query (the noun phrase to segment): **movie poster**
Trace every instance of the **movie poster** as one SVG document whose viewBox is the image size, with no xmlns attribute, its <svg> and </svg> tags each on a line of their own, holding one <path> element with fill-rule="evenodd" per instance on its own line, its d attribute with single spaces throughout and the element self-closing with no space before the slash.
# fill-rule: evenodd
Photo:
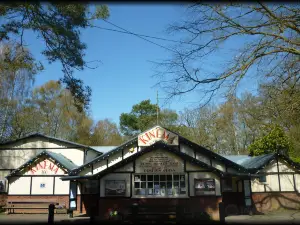
<svg viewBox="0 0 300 225">
<path fill-rule="evenodd" d="M 213 179 L 196 179 L 194 180 L 195 188 L 195 195 L 215 195 L 215 180 Z"/>
<path fill-rule="evenodd" d="M 106 180 L 105 183 L 105 195 L 108 196 L 125 196 L 126 194 L 126 181 L 124 180 Z"/>
</svg>

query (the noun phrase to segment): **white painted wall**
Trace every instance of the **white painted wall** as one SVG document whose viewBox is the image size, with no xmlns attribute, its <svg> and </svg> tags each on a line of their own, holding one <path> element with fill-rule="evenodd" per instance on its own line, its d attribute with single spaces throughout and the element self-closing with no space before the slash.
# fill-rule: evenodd
<svg viewBox="0 0 300 225">
<path fill-rule="evenodd" d="M 222 163 L 218 161 L 213 159 L 212 162 L 212 166 L 224 172 L 226 171 L 226 169 L 224 163 Z"/>
<path fill-rule="evenodd" d="M 124 159 L 133 155 L 138 152 L 139 147 L 129 147 L 131 148 L 126 148 L 123 150 L 124 154 L 124 156 L 123 154 Z"/>
<path fill-rule="evenodd" d="M 209 165 L 210 165 L 210 158 L 207 156 L 203 154 L 196 152 L 196 159 L 205 163 Z"/>
<path fill-rule="evenodd" d="M 71 160 L 75 164 L 79 166 L 83 164 L 84 149 L 80 148 L 77 148 L 70 144 L 63 144 L 59 142 L 53 141 L 50 142 L 49 140 L 42 137 L 38 138 L 30 138 L 23 140 L 17 142 L 12 144 L 6 145 L 0 145 L 0 168 L 15 169 L 44 150 L 53 151 L 51 152 L 60 153 Z M 6 148 L 14 148 L 8 150 Z M 50 148 L 58 148 L 56 149 L 48 149 Z M 25 149 L 18 149 L 20 148 L 27 148 Z M 65 147 L 69 147 L 68 149 Z"/>
<path fill-rule="evenodd" d="M 24 150 L 2 150 L 0 147 L 0 169 L 15 169 L 17 168 L 41 152 L 43 150 L 30 150 L 32 149 Z"/>
<path fill-rule="evenodd" d="M 62 148 L 67 146 L 69 147 L 73 146 L 70 144 L 66 144 L 68 143 L 63 144 L 59 142 L 54 141 L 54 140 L 50 142 L 47 138 L 39 137 L 33 137 L 25 139 L 16 142 L 12 144 L 4 145 L 0 148 Z"/>
<path fill-rule="evenodd" d="M 281 191 L 294 191 L 294 184 L 293 175 L 289 174 L 284 174 L 280 175 L 280 181 Z"/>
<path fill-rule="evenodd" d="M 191 196 L 195 196 L 194 181 L 194 179 L 202 179 L 204 178 L 215 179 L 216 195 L 221 195 L 220 183 L 220 179 L 216 174 L 209 172 L 191 172 L 189 175 L 189 182 L 190 194 Z"/>
<path fill-rule="evenodd" d="M 205 170 L 208 168 L 203 168 L 199 166 L 193 164 L 189 162 L 186 162 L 186 170 L 189 171 Z"/>
<path fill-rule="evenodd" d="M 296 170 L 294 169 L 286 162 L 282 160 L 280 160 L 278 161 L 279 171 L 282 172 L 293 172 Z"/>
<path fill-rule="evenodd" d="M 90 161 L 95 158 L 99 155 L 97 152 L 91 150 L 87 150 L 87 153 L 85 159 L 84 164 Z"/>
<path fill-rule="evenodd" d="M 291 174 L 279 174 L 280 176 L 280 181 L 281 191 L 294 191 L 293 180 L 293 175 Z M 274 191 L 279 191 L 279 186 L 278 177 L 277 173 L 272 175 L 267 175 L 266 178 L 266 190 L 267 192 Z M 294 169 L 288 164 L 288 163 L 281 159 L 278 160 L 279 171 L 282 172 L 289 172 L 294 173 L 298 171 Z M 258 179 L 259 178 L 255 179 L 252 179 L 251 183 L 252 191 L 253 192 L 264 192 L 264 183 L 260 183 Z M 263 173 L 276 173 L 278 172 L 277 163 L 276 159 L 271 161 L 269 165 L 268 165 L 263 169 L 262 170 Z M 300 183 L 296 184 L 296 188 L 300 189 L 299 188 Z M 296 175 L 295 173 L 295 177 L 296 179 Z"/>
<path fill-rule="evenodd" d="M 62 181 L 60 178 L 62 177 L 55 177 L 55 195 L 62 194 L 64 194 L 69 195 L 70 181 Z"/>
<path fill-rule="evenodd" d="M 122 161 L 122 152 L 120 151 L 113 154 L 114 155 L 109 156 L 108 161 L 108 165 L 109 167 L 121 161 Z"/>
<path fill-rule="evenodd" d="M 130 197 L 130 173 L 112 173 L 103 177 L 100 181 L 100 195 L 101 197 L 105 197 L 105 180 L 125 180 L 126 182 L 126 197 Z"/>
<path fill-rule="evenodd" d="M 252 192 L 264 192 L 264 183 L 259 182 L 259 178 L 252 178 L 251 183 L 251 188 Z"/>
<path fill-rule="evenodd" d="M 194 150 L 190 147 L 184 144 L 181 144 L 180 147 L 180 151 L 194 158 Z"/>
<path fill-rule="evenodd" d="M 9 190 L 8 194 L 11 195 L 19 195 L 17 194 L 25 195 L 29 195 L 30 193 L 30 182 L 31 178 L 29 177 L 13 177 L 9 179 Z"/>
<path fill-rule="evenodd" d="M 24 173 L 26 175 L 34 175 L 32 176 L 41 175 L 64 175 L 66 172 L 59 167 L 52 159 L 47 159 L 47 157 L 44 161 L 44 157 L 43 157 L 32 163 L 32 164 L 29 168 L 27 167 L 25 168 Z"/>
<path fill-rule="evenodd" d="M 32 195 L 48 194 L 51 195 L 53 194 L 53 177 L 32 177 Z M 44 188 L 40 187 L 41 184 L 45 184 L 45 186 Z"/>
<path fill-rule="evenodd" d="M 92 175 L 91 166 L 88 166 L 88 167 L 84 169 L 80 172 L 79 173 L 80 176 L 88 175 Z"/>
<path fill-rule="evenodd" d="M 295 174 L 295 179 L 296 189 L 299 194 L 300 192 L 300 174 Z"/>
<path fill-rule="evenodd" d="M 135 172 L 138 173 L 162 173 L 164 174 L 168 173 L 172 173 L 170 172 L 165 172 L 166 169 L 171 169 L 175 173 L 183 173 L 184 171 L 184 160 L 178 156 L 163 149 L 156 149 L 154 150 L 146 153 L 136 159 L 135 164 Z M 157 157 L 163 157 L 165 161 L 166 159 L 170 162 L 174 163 L 175 166 L 169 167 L 164 166 L 166 165 L 162 165 L 154 164 L 158 162 L 152 162 L 150 161 L 153 156 L 155 161 L 156 156 Z M 154 171 L 156 170 L 160 170 L 160 172 L 158 171 Z M 147 164 L 148 165 L 143 165 L 143 164 Z M 149 172 L 149 171 L 153 171 L 154 172 Z"/>
<path fill-rule="evenodd" d="M 279 191 L 279 187 L 278 176 L 277 174 L 273 175 L 267 175 L 266 178 L 266 191 L 269 192 L 275 191 Z"/>
<path fill-rule="evenodd" d="M 133 172 L 134 170 L 132 161 L 131 163 L 129 163 L 122 167 L 115 170 L 115 172 Z"/>
<path fill-rule="evenodd" d="M 94 163 L 93 168 L 93 173 L 95 174 L 107 168 L 107 161 L 105 158 L 104 160 Z"/>
<path fill-rule="evenodd" d="M 265 173 L 272 172 L 278 172 L 277 166 L 277 162 L 276 159 L 272 160 L 262 171 L 263 172 L 267 172 Z"/>
</svg>

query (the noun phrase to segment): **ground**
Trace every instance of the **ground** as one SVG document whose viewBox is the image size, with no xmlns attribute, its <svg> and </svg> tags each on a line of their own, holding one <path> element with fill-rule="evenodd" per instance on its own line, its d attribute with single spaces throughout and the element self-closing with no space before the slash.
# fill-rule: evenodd
<svg viewBox="0 0 300 225">
<path fill-rule="evenodd" d="M 226 223 L 229 224 L 300 224 L 300 211 L 298 210 L 286 210 L 284 211 L 276 211 L 272 212 L 262 215 L 246 216 L 248 215 L 230 216 L 225 218 Z"/>
<path fill-rule="evenodd" d="M 47 224 L 48 222 L 48 214 L 10 214 L 8 215 L 4 214 L 0 214 L 0 224 Z M 89 217 L 79 217 L 69 218 L 68 215 L 64 214 L 56 214 L 54 217 L 54 223 L 57 224 L 61 224 L 68 223 L 72 224 L 77 223 L 89 223 Z"/>
<path fill-rule="evenodd" d="M 233 216 L 226 217 L 226 223 L 229 224 L 289 224 L 300 224 L 300 211 L 287 210 L 289 211 L 279 211 L 273 212 L 263 215 L 245 216 L 247 215 Z M 12 214 L 8 215 L 4 214 L 0 214 L 0 224 L 46 224 L 48 221 L 48 214 Z M 68 215 L 62 214 L 56 214 L 54 218 L 54 224 L 87 224 L 91 223 L 89 217 L 81 216 L 77 216 L 73 218 L 69 218 Z"/>
</svg>

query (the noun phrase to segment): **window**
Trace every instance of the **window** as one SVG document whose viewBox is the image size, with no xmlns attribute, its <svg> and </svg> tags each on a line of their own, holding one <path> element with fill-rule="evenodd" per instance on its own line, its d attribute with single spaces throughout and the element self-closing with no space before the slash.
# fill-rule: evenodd
<svg viewBox="0 0 300 225">
<path fill-rule="evenodd" d="M 259 182 L 266 182 L 266 176 L 260 176 L 259 178 Z"/>
<path fill-rule="evenodd" d="M 139 195 L 151 197 L 162 197 L 164 196 L 169 197 L 181 195 L 185 195 L 186 193 L 186 182 L 185 175 L 180 174 L 170 175 L 163 174 L 159 175 L 149 174 L 145 175 L 135 174 L 134 177 L 134 193 L 135 195 Z"/>
</svg>

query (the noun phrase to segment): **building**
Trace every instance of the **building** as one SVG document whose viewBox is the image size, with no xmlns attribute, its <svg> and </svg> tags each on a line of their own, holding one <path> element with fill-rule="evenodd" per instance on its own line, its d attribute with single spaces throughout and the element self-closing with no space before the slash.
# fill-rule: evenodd
<svg viewBox="0 0 300 225">
<path fill-rule="evenodd" d="M 160 126 L 155 126 L 125 143 L 110 150 L 103 154 L 99 153 L 99 147 L 90 147 L 41 135 L 28 137 L 4 144 L 0 148 L 7 154 L 11 151 L 21 151 L 13 154 L 18 155 L 24 150 L 35 152 L 7 176 L 7 199 L 55 198 L 65 204 L 69 208 L 75 211 L 89 214 L 92 208 L 96 208 L 99 217 L 106 217 L 110 208 L 117 207 L 120 212 L 127 213 L 133 203 L 152 205 L 166 204 L 173 205 L 181 205 L 187 211 L 193 212 L 206 211 L 214 220 L 219 218 L 219 202 L 224 202 L 227 214 L 246 213 L 251 207 L 256 211 L 263 212 L 283 208 L 291 208 L 296 209 L 300 207 L 299 187 L 300 183 L 300 166 L 281 154 L 270 154 L 256 157 L 242 156 L 222 156 L 194 143 L 179 135 Z"/>
<path fill-rule="evenodd" d="M 61 182 L 60 176 L 66 176 L 73 169 L 81 165 L 102 154 L 91 147 L 59 139 L 37 133 L 15 140 L 0 144 L 0 180 L 3 185 L 0 194 L 0 206 L 5 205 L 8 200 L 11 201 L 20 200 L 24 201 L 30 199 L 54 199 L 68 205 L 69 191 L 69 182 Z"/>
</svg>

